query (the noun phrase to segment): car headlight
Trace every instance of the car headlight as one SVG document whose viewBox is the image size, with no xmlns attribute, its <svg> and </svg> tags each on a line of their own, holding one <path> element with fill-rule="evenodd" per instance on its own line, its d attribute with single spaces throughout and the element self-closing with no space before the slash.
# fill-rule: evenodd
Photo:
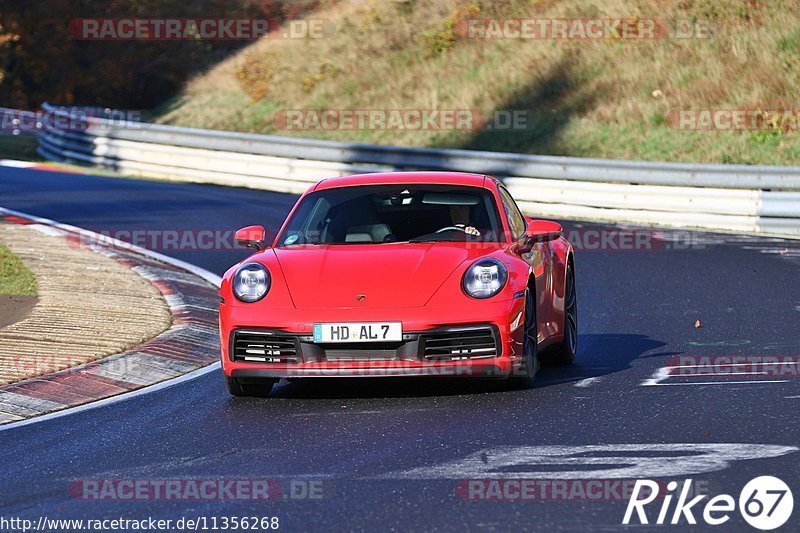
<svg viewBox="0 0 800 533">
<path fill-rule="evenodd" d="M 239 268 L 233 278 L 232 289 L 236 298 L 243 302 L 250 303 L 257 301 L 264 297 L 269 290 L 271 283 L 271 278 L 267 269 L 259 263 L 247 263 Z"/>
<path fill-rule="evenodd" d="M 505 265 L 500 261 L 493 258 L 487 258 L 478 261 L 468 268 L 464 275 L 462 282 L 462 286 L 464 290 L 469 296 L 481 299 L 490 297 L 498 293 L 504 286 L 507 280 L 508 274 Z"/>
</svg>

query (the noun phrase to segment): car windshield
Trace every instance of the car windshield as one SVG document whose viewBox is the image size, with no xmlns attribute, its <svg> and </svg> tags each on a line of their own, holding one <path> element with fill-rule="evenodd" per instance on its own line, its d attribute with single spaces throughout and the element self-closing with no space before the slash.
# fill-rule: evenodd
<svg viewBox="0 0 800 533">
<path fill-rule="evenodd" d="M 279 247 L 306 244 L 359 244 L 405 242 L 472 241 L 493 242 L 502 240 L 502 226 L 493 197 L 488 190 L 476 187 L 428 185 L 382 185 L 333 188 L 314 192 L 305 197 L 292 216 L 278 240 Z"/>
</svg>

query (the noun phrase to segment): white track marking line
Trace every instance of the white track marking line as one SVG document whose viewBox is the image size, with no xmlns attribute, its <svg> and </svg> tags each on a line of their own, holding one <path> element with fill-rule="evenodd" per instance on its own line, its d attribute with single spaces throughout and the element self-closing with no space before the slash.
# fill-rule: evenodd
<svg viewBox="0 0 800 533">
<path fill-rule="evenodd" d="M 19 168 L 31 168 L 36 166 L 36 163 L 24 161 L 7 159 L 0 159 L 0 166 Z"/>
<path fill-rule="evenodd" d="M 156 392 L 187 381 L 193 380 L 220 368 L 221 364 L 218 361 L 207 366 L 177 377 L 125 393 L 95 401 L 58 411 L 3 425 L 0 425 L 0 432 L 69 415 L 104 406 L 124 401 L 146 394 Z"/>
<path fill-rule="evenodd" d="M 708 373 L 701 373 L 679 374 L 671 374 L 671 376 L 680 377 L 685 377 L 689 378 L 693 377 L 720 376 L 727 376 L 750 375 L 769 375 L 768 372 L 712 372 Z"/>
<path fill-rule="evenodd" d="M 658 385 L 663 381 L 669 378 L 671 374 L 668 367 L 663 367 L 657 370 L 650 378 L 643 380 L 640 384 L 640 386 L 654 386 Z"/>
<path fill-rule="evenodd" d="M 785 383 L 789 380 L 746 380 L 744 381 L 725 381 L 703 382 L 689 382 L 667 383 L 655 383 L 654 386 L 681 386 L 704 385 L 724 385 L 747 384 L 764 384 Z"/>
<path fill-rule="evenodd" d="M 600 380 L 600 377 L 591 377 L 580 380 L 576 383 L 575 384 L 576 387 L 586 388 L 596 383 Z"/>
<path fill-rule="evenodd" d="M 45 421 L 128 400 L 146 394 L 159 391 L 200 377 L 211 372 L 218 370 L 221 366 L 220 362 L 215 362 L 207 366 L 177 377 L 125 393 L 62 410 L 6 424 L 0 426 L 0 432 Z M 188 271 L 218 287 L 221 283 L 221 278 L 215 274 L 202 268 L 141 247 L 99 235 L 95 232 L 22 212 L 0 207 L 0 215 L 10 215 L 29 219 L 41 224 L 69 232 L 90 235 L 107 243 L 109 242 L 116 246 L 130 250 Z"/>
<path fill-rule="evenodd" d="M 371 479 L 523 479 L 535 477 L 555 479 L 626 479 L 689 476 L 725 470 L 734 462 L 778 457 L 797 452 L 798 447 L 740 443 L 667 443 L 663 444 L 621 444 L 579 445 L 499 446 L 482 449 L 460 458 L 443 462 L 375 476 Z"/>
<path fill-rule="evenodd" d="M 51 226 L 40 224 L 29 224 L 28 227 L 46 235 L 60 237 L 67 235 L 67 233 Z"/>
<path fill-rule="evenodd" d="M 113 245 L 115 247 L 133 251 L 165 263 L 181 268 L 190 272 L 218 287 L 221 285 L 221 277 L 209 271 L 195 265 L 149 250 L 145 248 L 116 239 L 101 235 L 93 231 L 84 229 L 74 226 L 57 222 L 53 220 L 13 210 L 6 208 L 0 207 L 0 215 L 11 215 L 29 219 L 33 221 L 69 232 L 85 236 L 90 236 L 104 243 Z"/>
<path fill-rule="evenodd" d="M 722 372 L 684 373 L 675 373 L 674 371 L 678 369 L 704 368 L 721 367 L 741 367 L 746 365 L 750 366 L 763 365 L 796 365 L 796 362 L 758 362 L 756 363 L 739 363 L 712 365 L 680 365 L 661 367 L 648 378 L 641 382 L 639 386 L 673 386 L 696 385 L 721 385 L 787 383 L 790 380 L 758 380 L 736 381 L 690 382 L 679 382 L 663 383 L 672 377 L 683 377 L 687 378 L 700 377 L 754 376 L 760 376 L 769 375 L 769 372 L 764 371 L 748 372 Z"/>
<path fill-rule="evenodd" d="M 690 368 L 726 367 L 760 366 L 787 365 L 798 365 L 798 362 L 792 361 L 784 361 L 782 362 L 754 362 L 732 363 L 715 364 L 695 365 L 679 365 L 664 367 L 669 369 Z"/>
</svg>

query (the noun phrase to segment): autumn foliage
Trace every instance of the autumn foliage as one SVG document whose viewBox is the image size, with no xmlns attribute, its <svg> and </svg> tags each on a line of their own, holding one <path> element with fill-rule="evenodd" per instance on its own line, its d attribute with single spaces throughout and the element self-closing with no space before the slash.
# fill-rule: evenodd
<svg viewBox="0 0 800 533">
<path fill-rule="evenodd" d="M 58 0 L 45 2 L 2 2 L 0 9 L 0 107 L 35 108 L 45 101 L 63 104 L 93 104 L 122 108 L 152 108 L 173 95 L 188 78 L 221 60 L 240 47 L 247 45 L 246 41 L 205 41 L 198 39 L 163 41 L 85 41 L 74 39 L 69 30 L 70 21 L 81 18 L 259 18 L 277 22 L 301 16 L 320 5 L 318 0 L 195 0 L 191 2 L 156 0 Z"/>
</svg>

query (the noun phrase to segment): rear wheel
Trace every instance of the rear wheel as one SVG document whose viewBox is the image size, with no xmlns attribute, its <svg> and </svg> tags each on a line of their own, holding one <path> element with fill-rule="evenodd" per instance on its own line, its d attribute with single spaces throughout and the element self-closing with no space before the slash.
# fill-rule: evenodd
<svg viewBox="0 0 800 533">
<path fill-rule="evenodd" d="M 565 303 L 564 326 L 564 334 L 562 342 L 555 348 L 550 359 L 556 364 L 563 365 L 571 365 L 575 360 L 577 349 L 577 299 L 575 277 L 573 264 L 570 262 L 567 269 L 565 283 Z"/>
<path fill-rule="evenodd" d="M 519 388 L 529 388 L 532 386 L 539 368 L 538 349 L 538 329 L 536 319 L 535 298 L 533 292 L 530 287 L 526 290 L 525 299 L 523 349 L 523 359 L 520 367 L 514 370 L 511 379 L 514 385 Z"/>
<path fill-rule="evenodd" d="M 267 397 L 271 391 L 272 387 L 278 381 L 273 379 L 265 379 L 254 381 L 248 381 L 244 382 L 240 379 L 229 377 L 223 374 L 226 387 L 229 393 L 234 396 L 241 397 Z"/>
</svg>

